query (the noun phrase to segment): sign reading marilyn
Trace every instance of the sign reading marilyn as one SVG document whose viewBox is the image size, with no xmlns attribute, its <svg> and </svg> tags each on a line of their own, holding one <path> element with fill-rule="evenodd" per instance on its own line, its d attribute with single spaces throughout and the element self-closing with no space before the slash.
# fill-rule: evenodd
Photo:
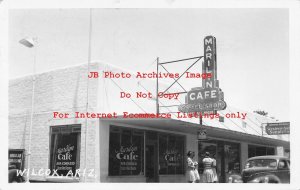
<svg viewBox="0 0 300 190">
<path fill-rule="evenodd" d="M 211 75 L 212 77 L 205 79 L 202 80 L 202 87 L 205 88 L 209 88 L 218 87 L 217 85 L 216 87 L 217 75 L 217 71 L 216 52 L 216 38 L 212 36 L 208 36 L 204 38 L 204 61 L 202 67 L 202 73 L 211 73 Z"/>
<path fill-rule="evenodd" d="M 202 73 L 210 73 L 212 77 L 208 78 L 202 78 L 202 87 L 193 89 L 188 92 L 185 100 L 185 104 L 179 106 L 178 109 L 181 112 L 202 112 L 222 110 L 226 109 L 226 103 L 224 100 L 224 94 L 219 87 L 219 82 L 217 79 L 217 68 L 216 45 L 216 38 L 212 36 L 208 36 L 204 38 L 204 60 L 202 66 Z"/>
<path fill-rule="evenodd" d="M 290 122 L 283 122 L 279 123 L 268 123 L 265 129 L 266 129 L 266 133 L 269 135 L 277 135 L 286 134 L 290 134 Z"/>
</svg>

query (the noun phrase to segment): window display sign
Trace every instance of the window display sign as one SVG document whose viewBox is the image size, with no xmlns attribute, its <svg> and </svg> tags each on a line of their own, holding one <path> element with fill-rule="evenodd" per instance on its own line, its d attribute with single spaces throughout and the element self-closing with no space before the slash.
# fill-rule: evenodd
<svg viewBox="0 0 300 190">
<path fill-rule="evenodd" d="M 175 135 L 163 134 L 159 134 L 159 164 L 160 168 L 159 170 L 159 174 L 183 174 L 184 172 L 184 137 Z"/>
<path fill-rule="evenodd" d="M 16 169 L 23 170 L 24 168 L 24 149 L 9 149 L 8 157 L 9 161 L 9 165 L 15 165 Z"/>
<path fill-rule="evenodd" d="M 50 169 L 57 170 L 57 174 L 61 176 L 71 176 L 76 175 L 76 169 L 79 169 L 80 157 L 80 133 L 81 129 L 79 125 L 72 125 L 68 126 L 51 126 L 51 140 L 50 163 Z"/>
<path fill-rule="evenodd" d="M 178 151 L 180 150 L 174 149 L 169 149 L 171 150 L 166 150 L 164 154 L 163 153 L 164 157 L 165 161 L 166 161 L 166 165 L 169 166 L 179 166 L 180 164 L 181 159 L 182 161 L 182 156 L 180 152 Z"/>
<path fill-rule="evenodd" d="M 283 122 L 281 123 L 268 123 L 266 127 L 266 133 L 269 135 L 277 135 L 286 134 L 290 134 L 290 122 Z"/>
<path fill-rule="evenodd" d="M 143 166 L 144 158 L 143 160 L 144 146 L 144 136 L 142 131 L 130 129 L 122 129 L 121 127 L 117 127 L 113 126 L 111 129 L 110 133 L 109 156 L 109 175 L 113 176 L 122 175 L 143 175 Z"/>
<path fill-rule="evenodd" d="M 70 171 L 72 171 L 74 175 L 75 174 L 76 166 L 76 150 L 77 148 L 76 144 L 78 143 L 73 143 L 75 144 L 71 144 L 63 145 L 59 146 L 56 153 L 56 168 L 58 172 L 58 173 L 67 175 L 66 174 Z"/>
<path fill-rule="evenodd" d="M 116 150 L 115 151 L 116 155 L 115 156 L 116 158 L 119 162 L 120 166 L 120 170 L 127 171 L 131 171 L 135 172 L 137 170 L 137 166 L 139 163 L 140 158 L 139 157 L 138 153 L 139 151 L 138 146 L 132 145 L 127 147 L 121 146 L 120 149 Z"/>
</svg>

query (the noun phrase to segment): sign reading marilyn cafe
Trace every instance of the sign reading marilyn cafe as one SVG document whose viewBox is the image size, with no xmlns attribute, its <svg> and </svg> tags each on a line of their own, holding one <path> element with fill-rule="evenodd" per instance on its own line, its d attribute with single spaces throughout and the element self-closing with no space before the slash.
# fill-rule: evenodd
<svg viewBox="0 0 300 190">
<path fill-rule="evenodd" d="M 217 67 L 216 44 L 216 38 L 212 36 L 208 36 L 204 38 L 204 61 L 202 65 L 202 73 L 210 73 L 212 77 L 208 78 L 202 78 L 202 87 L 192 88 L 187 94 L 185 100 L 185 104 L 179 106 L 178 109 L 181 112 L 187 112 L 185 113 L 194 112 L 207 112 L 220 110 L 224 110 L 226 107 L 226 103 L 224 100 L 224 94 L 219 87 L 219 82 L 217 79 Z"/>
</svg>

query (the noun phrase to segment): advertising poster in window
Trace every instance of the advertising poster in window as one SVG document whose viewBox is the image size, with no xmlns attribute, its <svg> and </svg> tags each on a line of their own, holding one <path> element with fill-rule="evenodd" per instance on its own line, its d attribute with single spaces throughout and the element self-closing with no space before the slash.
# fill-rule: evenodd
<svg viewBox="0 0 300 190">
<path fill-rule="evenodd" d="M 72 134 L 70 135 L 59 135 L 61 138 L 57 141 L 58 143 L 56 148 L 55 157 L 55 166 L 59 175 L 74 175 L 76 171 L 76 162 L 77 142 L 77 136 L 76 134 Z"/>
<path fill-rule="evenodd" d="M 159 144 L 160 149 L 159 154 L 159 160 L 160 168 L 159 173 L 162 174 L 182 174 L 183 172 L 183 150 L 184 142 L 182 138 L 180 137 L 173 136 L 169 135 L 161 135 L 160 133 Z"/>
<path fill-rule="evenodd" d="M 24 166 L 24 150 L 22 149 L 10 149 L 9 152 L 8 157 L 9 161 L 9 165 L 11 166 L 14 165 L 16 169 L 18 169 L 23 170 Z"/>
<path fill-rule="evenodd" d="M 109 167 L 109 175 L 143 175 L 143 168 L 142 164 L 143 160 L 143 136 L 138 132 L 127 130 L 119 130 L 123 132 L 117 133 L 111 132 L 111 137 L 110 144 Z"/>
</svg>

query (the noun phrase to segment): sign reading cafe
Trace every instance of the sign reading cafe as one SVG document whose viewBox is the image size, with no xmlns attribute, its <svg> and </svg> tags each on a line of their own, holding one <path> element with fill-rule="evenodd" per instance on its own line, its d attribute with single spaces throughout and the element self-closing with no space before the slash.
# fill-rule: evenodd
<svg viewBox="0 0 300 190">
<path fill-rule="evenodd" d="M 75 173 L 76 165 L 76 147 L 75 145 L 67 144 L 67 145 L 60 147 L 57 150 L 56 157 L 57 155 L 56 162 L 56 168 L 58 172 L 58 173 L 66 175 L 69 171 L 73 171 L 71 172 Z"/>
<path fill-rule="evenodd" d="M 164 156 L 165 162 L 167 166 L 180 166 L 180 163 L 182 159 L 182 156 L 180 152 L 179 151 L 179 150 L 173 148 L 173 149 L 168 150 L 168 148 L 165 152 L 163 156 Z"/>
<path fill-rule="evenodd" d="M 120 164 L 120 170 L 131 171 L 136 171 L 137 169 L 138 162 L 139 158 L 139 156 L 136 152 L 138 151 L 138 147 L 132 145 L 127 147 L 121 146 L 119 150 L 115 150 L 116 154 L 116 158 L 119 160 Z"/>
<path fill-rule="evenodd" d="M 185 100 L 185 104 L 180 105 L 178 108 L 179 111 L 188 113 L 191 112 L 204 112 L 222 110 L 226 109 L 226 103 L 224 100 L 224 95 L 223 91 L 219 87 L 219 82 L 217 79 L 217 67 L 216 44 L 216 38 L 212 36 L 208 36 L 204 38 L 204 61 L 202 65 L 202 73 L 207 73 L 212 76 L 209 78 L 202 78 L 202 87 L 192 88 L 187 94 Z"/>
</svg>

